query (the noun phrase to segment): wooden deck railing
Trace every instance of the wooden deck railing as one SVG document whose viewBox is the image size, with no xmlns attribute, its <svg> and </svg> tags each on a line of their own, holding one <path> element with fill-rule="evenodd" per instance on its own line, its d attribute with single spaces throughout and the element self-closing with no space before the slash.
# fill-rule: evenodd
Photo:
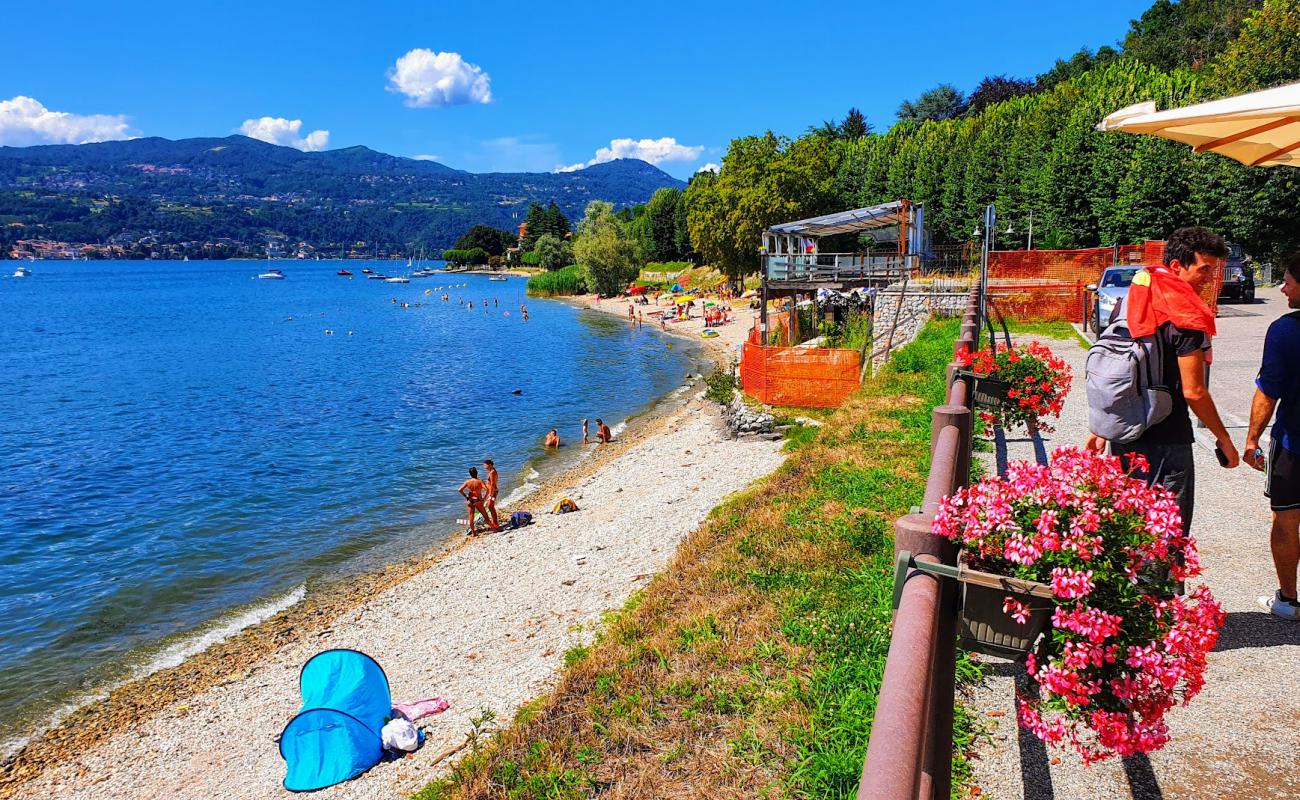
<svg viewBox="0 0 1300 800">
<path fill-rule="evenodd" d="M 956 660 L 957 588 L 952 581 L 909 568 L 895 617 L 891 641 L 858 794 L 860 800 L 946 800 L 950 795 Z M 954 379 L 957 353 L 977 348 L 980 300 L 976 287 L 968 299 L 959 336 L 954 343 L 954 362 L 948 366 L 948 402 L 935 408 L 932 415 L 932 461 L 921 511 L 896 520 L 896 553 L 905 549 L 914 554 L 914 560 L 956 565 L 956 549 L 951 542 L 931 535 L 931 524 L 941 499 L 969 482 L 972 446 L 972 414 L 967 382 Z"/>
</svg>

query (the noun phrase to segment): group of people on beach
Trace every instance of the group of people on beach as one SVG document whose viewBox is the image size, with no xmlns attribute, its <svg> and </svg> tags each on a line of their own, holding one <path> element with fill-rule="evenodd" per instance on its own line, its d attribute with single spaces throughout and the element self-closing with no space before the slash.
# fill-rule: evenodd
<svg viewBox="0 0 1300 800">
<path fill-rule="evenodd" d="M 498 519 L 497 502 L 499 491 L 499 474 L 491 458 L 483 461 L 485 478 L 480 480 L 478 467 L 468 467 L 469 477 L 457 490 L 466 503 L 468 534 L 478 535 L 477 518 L 481 517 L 488 530 L 496 532 L 502 529 Z M 600 444 L 610 443 L 613 439 L 612 431 L 602 419 L 595 418 L 596 428 L 595 441 Z M 545 448 L 558 448 L 561 443 L 557 428 L 551 428 L 545 439 Z M 584 444 L 590 443 L 588 419 L 582 419 L 582 440 Z"/>
<path fill-rule="evenodd" d="M 1221 418 L 1205 378 L 1216 316 L 1200 295 L 1224 272 L 1229 250 L 1224 238 L 1201 227 L 1177 229 L 1168 239 L 1162 264 L 1145 267 L 1134 278 L 1128 292 L 1125 324 L 1132 339 L 1155 338 L 1160 382 L 1169 389 L 1173 407 L 1168 416 L 1148 426 L 1133 442 L 1108 442 L 1092 432 L 1086 446 L 1122 457 L 1134 476 L 1165 487 L 1176 496 L 1185 532 L 1191 529 L 1195 492 L 1194 436 L 1189 411 L 1202 421 L 1215 440 L 1217 458 L 1224 469 L 1236 468 L 1242 460 L 1254 469 L 1266 472 L 1265 492 L 1272 512 L 1270 547 L 1279 586 L 1271 597 L 1260 597 L 1260 605 L 1277 617 L 1300 622 L 1300 602 L 1297 598 L 1297 569 L 1300 564 L 1300 251 L 1284 259 L 1281 289 L 1291 311 L 1270 324 L 1266 335 L 1244 442 L 1244 455 L 1240 454 Z M 1270 421 L 1274 419 L 1269 449 L 1261 448 L 1261 438 Z M 1090 386 L 1089 406 L 1105 407 L 1106 397 L 1093 397 Z"/>
</svg>

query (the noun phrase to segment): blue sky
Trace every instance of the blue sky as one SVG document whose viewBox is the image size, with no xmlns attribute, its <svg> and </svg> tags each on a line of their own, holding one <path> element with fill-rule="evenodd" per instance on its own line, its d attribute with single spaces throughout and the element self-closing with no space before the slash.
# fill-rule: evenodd
<svg viewBox="0 0 1300 800">
<path fill-rule="evenodd" d="M 371 2 L 360 3 L 30 2 L 7 3 L 3 24 L 6 46 L 0 49 L 0 145 L 152 135 L 174 138 L 228 135 L 242 130 L 308 150 L 363 145 L 402 157 L 434 156 L 448 165 L 473 171 L 546 171 L 621 155 L 642 155 L 680 178 L 708 163 L 719 163 L 730 138 L 770 129 L 790 136 L 857 105 L 878 129 L 891 124 L 898 104 L 943 81 L 968 92 L 986 74 L 1032 77 L 1081 47 L 1116 43 L 1149 4 L 1146 0 L 1096 0 L 1092 2 L 772 3 L 660 3 L 656 4 Z"/>
</svg>

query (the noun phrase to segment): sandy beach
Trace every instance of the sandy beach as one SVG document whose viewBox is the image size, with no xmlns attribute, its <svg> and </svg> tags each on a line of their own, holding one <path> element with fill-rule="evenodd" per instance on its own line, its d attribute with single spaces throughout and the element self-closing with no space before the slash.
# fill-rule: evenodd
<svg viewBox="0 0 1300 800">
<path fill-rule="evenodd" d="M 592 446 L 592 455 L 506 512 L 523 508 L 535 514 L 535 524 L 519 531 L 453 540 L 439 553 L 332 590 L 335 597 L 315 597 L 187 663 L 115 692 L 111 702 L 80 711 L 6 766 L 0 796 L 127 798 L 258 798 L 288 796 L 280 784 L 285 769 L 274 739 L 299 708 L 297 677 L 302 662 L 323 648 L 355 648 L 373 655 L 387 671 L 395 703 L 439 695 L 451 703 L 449 711 L 420 721 L 429 739 L 411 758 L 382 763 L 360 778 L 321 792 L 320 797 L 390 798 L 408 796 L 456 760 L 446 752 L 460 745 L 485 710 L 506 721 L 520 705 L 544 692 L 563 665 L 564 652 L 595 637 L 602 613 L 619 607 L 667 563 L 677 545 L 722 499 L 774 470 L 783 461 L 779 442 L 729 438 L 718 409 L 689 387 L 657 414 L 636 424 L 610 447 Z M 715 356 L 733 350 L 749 324 L 743 316 L 706 343 Z M 582 510 L 564 516 L 545 513 L 559 496 L 571 497 Z M 701 320 L 668 326 L 675 333 L 698 337 Z M 605 300 L 600 311 L 617 312 L 618 302 Z"/>
</svg>

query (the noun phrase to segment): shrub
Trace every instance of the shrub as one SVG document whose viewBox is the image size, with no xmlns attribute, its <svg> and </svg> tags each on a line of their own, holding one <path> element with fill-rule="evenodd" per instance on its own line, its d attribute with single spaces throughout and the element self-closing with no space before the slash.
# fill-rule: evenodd
<svg viewBox="0 0 1300 800">
<path fill-rule="evenodd" d="M 529 266 L 540 266 L 541 263 L 539 254 L 534 251 L 522 253 L 521 260 L 522 264 Z"/>
<path fill-rule="evenodd" d="M 527 291 L 530 295 L 545 296 L 558 296 L 584 294 L 587 290 L 580 268 L 576 266 L 570 266 L 559 270 L 545 272 L 531 277 L 527 284 Z"/>
<path fill-rule="evenodd" d="M 721 405 L 728 405 L 731 401 L 738 383 L 735 373 L 735 365 L 732 361 L 726 365 L 717 365 L 706 378 L 707 389 L 706 396 Z"/>
</svg>

